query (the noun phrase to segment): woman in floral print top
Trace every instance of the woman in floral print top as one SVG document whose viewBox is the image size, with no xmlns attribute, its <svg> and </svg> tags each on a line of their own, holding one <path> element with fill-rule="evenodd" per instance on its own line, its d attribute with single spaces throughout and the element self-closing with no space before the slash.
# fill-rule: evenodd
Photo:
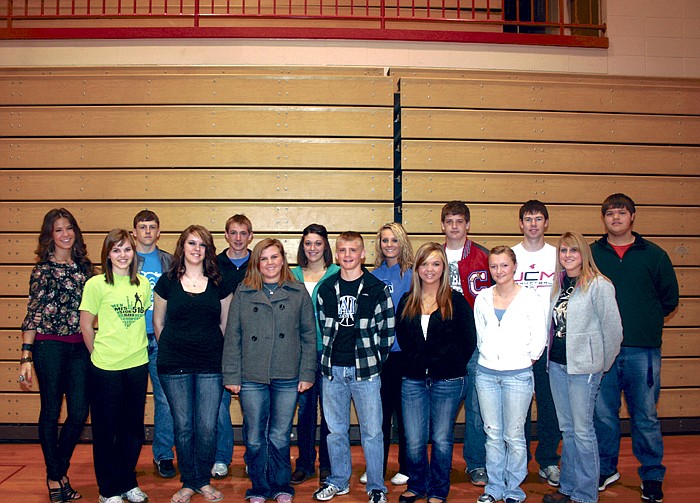
<svg viewBox="0 0 700 503">
<path fill-rule="evenodd" d="M 40 388 L 41 408 L 38 425 L 40 439 L 47 469 L 47 483 L 50 501 L 57 502 L 80 499 L 81 495 L 71 487 L 67 475 L 72 454 L 82 432 L 88 413 L 86 375 L 89 356 L 79 326 L 79 307 L 85 282 L 93 273 L 93 266 L 88 258 L 81 231 L 73 215 L 64 208 L 51 209 L 44 217 L 36 252 L 38 261 L 31 273 L 27 314 L 22 325 L 23 339 L 20 367 L 20 382 L 25 389 L 33 387 L 32 360 Z M 59 435 L 58 422 L 64 395 L 67 403 L 67 417 Z"/>
</svg>

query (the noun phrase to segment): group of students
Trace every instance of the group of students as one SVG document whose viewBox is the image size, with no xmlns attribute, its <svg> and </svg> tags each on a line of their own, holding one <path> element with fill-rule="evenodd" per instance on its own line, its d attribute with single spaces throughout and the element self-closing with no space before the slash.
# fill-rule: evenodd
<svg viewBox="0 0 700 503">
<path fill-rule="evenodd" d="M 157 248 L 160 225 L 157 215 L 146 209 L 135 216 L 133 232 L 115 229 L 106 236 L 102 251 L 102 274 L 95 275 L 76 219 L 64 208 L 49 211 L 42 225 L 23 332 L 20 384 L 32 385 L 32 361 L 41 392 L 39 435 L 46 463 L 50 501 L 63 502 L 81 498 L 67 477 L 69 462 L 90 408 L 92 419 L 94 463 L 101 503 L 142 502 L 149 498 L 138 486 L 135 469 L 144 438 L 144 407 L 148 373 L 152 379 L 155 408 L 153 454 L 157 473 L 166 478 L 175 476 L 173 444 L 182 485 L 170 502 L 187 503 L 198 492 L 207 502 L 224 499 L 210 479 L 226 476 L 232 455 L 231 396 L 238 396 L 243 414 L 244 459 L 251 486 L 244 495 L 252 503 L 291 503 L 294 486 L 315 476 L 317 415 L 320 407 L 319 488 L 312 497 L 322 502 L 350 492 L 350 403 L 354 401 L 365 461 L 364 483 L 371 503 L 385 503 L 387 461 L 394 417 L 399 435 L 399 471 L 390 478 L 393 485 L 407 485 L 398 502 L 444 503 L 450 491 L 454 423 L 460 403 L 465 402 L 464 456 L 471 483 L 485 488 L 477 502 L 524 502 L 526 495 L 520 486 L 527 475 L 530 405 L 537 395 L 539 475 L 558 490 L 544 496 L 544 503 L 596 503 L 599 492 L 618 479 L 620 394 L 624 391 L 632 424 L 633 451 L 641 463 L 642 500 L 662 502 L 663 446 L 657 412 L 662 321 L 678 304 L 678 286 L 669 258 L 662 249 L 631 231 L 636 209 L 630 197 L 613 193 L 601 206 L 607 234 L 590 247 L 582 235 L 567 231 L 553 247 L 543 240 L 550 219 L 545 204 L 532 200 L 524 204 L 518 217 L 524 240 L 513 248 L 503 245 L 488 251 L 468 238 L 470 211 L 462 201 L 447 202 L 440 215 L 446 243 L 424 243 L 415 253 L 401 224 L 388 222 L 377 231 L 375 269 L 366 270 L 363 236 L 351 231 L 339 234 L 333 254 L 325 226 L 313 223 L 304 229 L 294 270 L 289 267 L 282 242 L 267 238 L 248 249 L 254 235 L 251 221 L 236 214 L 225 223 L 228 248 L 217 256 L 209 230 L 193 224 L 181 233 L 172 256 Z M 290 446 L 293 417 L 298 404 L 298 456 L 292 472 Z M 64 394 L 69 414 L 59 435 L 57 425 Z M 563 438 L 560 473 L 558 446 Z"/>
</svg>

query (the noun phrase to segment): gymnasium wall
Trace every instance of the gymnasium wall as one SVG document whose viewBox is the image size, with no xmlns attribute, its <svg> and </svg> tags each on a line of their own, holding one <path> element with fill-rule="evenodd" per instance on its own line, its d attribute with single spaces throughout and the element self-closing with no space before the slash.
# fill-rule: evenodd
<svg viewBox="0 0 700 503">
<path fill-rule="evenodd" d="M 603 233 L 599 204 L 611 192 L 627 192 L 638 204 L 636 230 L 660 244 L 671 256 L 681 287 L 681 306 L 667 320 L 664 338 L 660 415 L 677 429 L 700 417 L 700 123 L 700 80 L 620 77 L 570 74 L 364 67 L 93 67 L 29 67 L 0 69 L 0 168 L 3 182 L 0 213 L 0 426 L 35 424 L 40 406 L 37 392 L 21 393 L 17 382 L 21 324 L 26 306 L 26 294 L 41 218 L 50 207 L 65 206 L 77 217 L 95 261 L 105 232 L 114 227 L 130 228 L 133 214 L 146 207 L 159 213 L 163 234 L 160 247 L 172 251 L 178 233 L 190 223 L 200 223 L 214 232 L 218 251 L 224 248 L 223 229 L 229 215 L 242 212 L 251 218 L 257 239 L 270 236 L 282 239 L 293 262 L 301 229 L 312 221 L 326 224 L 333 237 L 347 228 L 363 232 L 369 252 L 374 249 L 374 234 L 380 225 L 399 217 L 416 245 L 428 240 L 440 240 L 440 208 L 446 200 L 463 199 L 472 211 L 470 237 L 488 247 L 520 241 L 516 210 L 526 199 L 537 198 L 547 203 L 550 211 L 549 242 L 566 230 L 578 230 L 592 239 Z M 241 424 L 240 411 L 236 402 L 231 407 L 235 424 Z M 146 423 L 152 423 L 152 401 L 149 394 Z"/>
</svg>

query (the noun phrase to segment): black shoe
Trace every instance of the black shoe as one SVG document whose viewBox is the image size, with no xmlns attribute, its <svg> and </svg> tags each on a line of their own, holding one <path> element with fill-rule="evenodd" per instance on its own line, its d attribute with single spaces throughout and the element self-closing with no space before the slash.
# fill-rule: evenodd
<svg viewBox="0 0 700 503">
<path fill-rule="evenodd" d="M 614 473 L 605 475 L 601 474 L 599 478 L 599 484 L 598 491 L 604 491 L 607 487 L 620 479 L 620 474 L 617 470 Z"/>
<path fill-rule="evenodd" d="M 176 474 L 176 470 L 173 463 L 173 459 L 165 459 L 158 461 L 154 459 L 153 463 L 159 476 L 163 478 L 173 478 Z"/>
<path fill-rule="evenodd" d="M 319 474 L 319 478 L 320 486 L 323 486 L 325 483 L 327 478 L 331 476 L 331 470 L 329 469 L 320 469 Z"/>
<path fill-rule="evenodd" d="M 419 500 L 419 496 L 413 493 L 411 493 L 408 495 L 401 494 L 398 499 L 399 503 L 414 503 L 418 498 Z"/>
<path fill-rule="evenodd" d="M 46 482 L 49 495 L 49 500 L 53 503 L 62 503 L 66 500 L 63 499 L 62 490 L 63 485 L 61 481 L 57 481 L 60 487 L 52 488 L 49 485 L 49 480 L 47 477 Z"/>
<path fill-rule="evenodd" d="M 646 480 L 641 483 L 642 494 L 641 496 L 642 500 L 648 501 L 652 503 L 661 503 L 663 499 L 662 481 Z"/>
<path fill-rule="evenodd" d="M 62 499 L 66 502 L 82 499 L 82 495 L 77 491 L 73 489 L 67 476 L 66 476 L 64 481 L 61 482 Z"/>
<path fill-rule="evenodd" d="M 305 469 L 296 468 L 291 476 L 291 482 L 290 480 L 291 485 L 296 485 L 300 484 L 304 482 L 316 474 L 314 473 L 309 474 Z"/>
</svg>

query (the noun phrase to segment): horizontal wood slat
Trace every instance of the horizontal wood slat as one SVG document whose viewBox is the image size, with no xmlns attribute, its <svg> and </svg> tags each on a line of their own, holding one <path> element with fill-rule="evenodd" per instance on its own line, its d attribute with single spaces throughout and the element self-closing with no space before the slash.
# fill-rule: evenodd
<svg viewBox="0 0 700 503">
<path fill-rule="evenodd" d="M 643 235 L 658 236 L 682 236 L 695 237 L 700 235 L 700 208 L 692 207 L 683 208 L 667 207 L 638 208 L 635 223 L 636 230 Z M 549 232 L 559 236 L 566 231 L 573 230 L 588 235 L 604 234 L 604 229 L 601 219 L 600 206 L 585 206 L 574 205 L 549 208 L 550 218 Z M 471 216 L 470 233 L 478 234 L 514 232 L 520 205 L 490 204 L 470 204 Z M 442 204 L 404 202 L 402 210 L 403 214 L 403 225 L 409 233 L 440 233 L 440 215 Z M 443 200 L 460 199 L 469 200 L 470 194 L 459 187 L 443 194 Z"/>
<path fill-rule="evenodd" d="M 348 66 L 269 66 L 247 65 L 225 66 L 191 65 L 186 66 L 168 65 L 144 66 L 76 66 L 4 67 L 0 68 L 0 75 L 6 75 L 16 79 L 32 75 L 69 75 L 73 76 L 114 75 L 151 75 L 155 77 L 163 75 L 191 75 L 200 74 L 213 76 L 222 75 L 298 75 L 306 76 L 315 75 L 344 75 L 384 77 L 384 68 L 376 67 Z"/>
<path fill-rule="evenodd" d="M 36 259 L 34 252 L 37 244 L 38 230 L 31 234 L 18 234 L 6 233 L 0 234 L 0 263 L 11 264 L 34 264 Z M 675 266 L 700 266 L 700 238 L 652 237 L 653 241 L 666 250 Z M 285 247 L 290 263 L 295 263 L 299 239 L 299 235 L 287 234 L 268 234 L 256 231 L 252 246 L 265 237 L 274 237 L 280 239 Z M 471 235 L 470 238 L 490 249 L 496 245 L 505 244 L 513 245 L 522 240 L 521 236 L 511 235 Z M 99 260 L 99 254 L 105 234 L 84 233 L 85 241 L 92 259 Z M 173 233 L 162 233 L 158 246 L 167 251 L 173 251 L 179 233 L 173 231 Z M 414 250 L 427 241 L 444 242 L 444 235 L 410 235 Z M 366 263 L 374 263 L 374 234 L 364 234 L 367 255 Z M 222 235 L 223 229 L 211 228 L 215 241 L 216 249 L 220 251 L 228 246 Z M 335 233 L 340 229 L 323 220 L 329 227 L 331 246 L 334 246 Z M 558 236 L 549 234 L 545 239 L 553 245 L 556 245 Z M 588 237 L 590 243 L 601 236 L 593 235 Z M 128 229 L 132 226 L 129 220 L 122 223 Z M 515 232 L 517 223 L 514 219 L 511 231 Z M 171 225 L 161 218 L 161 226 Z"/>
<path fill-rule="evenodd" d="M 70 168 L 78 169 L 117 168 L 191 168 L 202 167 L 215 168 L 225 166 L 279 168 L 348 168 L 357 169 L 393 167 L 393 140 L 378 138 L 358 139 L 328 138 L 231 138 L 221 137 L 199 138 L 176 137 L 170 138 L 145 137 L 141 138 L 44 138 L 0 139 L 0 150 L 9 154 L 0 158 L 0 168 L 11 169 L 25 169 Z"/>
<path fill-rule="evenodd" d="M 32 266 L 36 261 L 36 256 L 33 251 L 36 247 L 38 234 L 0 234 L 0 263 L 26 264 Z M 261 240 L 268 237 L 279 239 L 283 244 L 289 264 L 297 264 L 297 252 L 302 233 L 290 234 L 269 234 L 255 232 L 251 245 L 251 249 Z M 99 261 L 102 244 L 106 234 L 94 234 L 84 233 L 84 238 L 90 259 Z M 179 233 L 172 233 L 168 234 L 162 232 L 158 245 L 161 249 L 170 252 L 174 251 Z M 366 264 L 373 264 L 375 255 L 375 234 L 363 234 L 366 251 Z M 227 248 L 228 244 L 224 238 L 222 230 L 210 229 L 213 234 L 215 247 L 218 253 Z M 330 246 L 334 249 L 338 231 L 335 229 L 329 232 L 329 238 Z M 254 230 L 257 223 L 253 222 Z M 165 224 L 163 219 L 160 224 Z"/>
<path fill-rule="evenodd" d="M 665 328 L 663 332 L 662 354 L 664 358 L 669 357 L 687 357 L 700 355 L 700 328 L 694 327 L 692 328 Z"/>
<path fill-rule="evenodd" d="M 608 175 L 613 174 L 657 175 L 661 173 L 668 175 L 697 175 L 700 170 L 700 148 L 695 147 L 633 145 L 609 145 L 574 143 L 569 144 L 521 142 L 489 142 L 433 140 L 402 140 L 401 145 L 402 168 L 404 172 L 416 170 L 448 171 L 492 171 L 589 173 Z"/>
<path fill-rule="evenodd" d="M 0 393 L 0 424 L 25 423 L 31 424 L 37 422 L 40 408 L 39 395 L 34 393 Z M 668 388 L 662 389 L 657 410 L 659 417 L 695 417 L 700 416 L 700 390 L 696 388 Z M 234 426 L 239 426 L 243 423 L 238 400 L 232 400 L 231 410 L 232 422 Z M 152 396 L 148 395 L 146 402 L 146 408 L 145 425 L 153 425 L 153 403 Z M 464 411 L 461 407 L 456 420 L 457 423 L 464 423 Z M 357 424 L 357 418 L 353 408 L 351 412 L 351 424 Z M 621 418 L 629 417 L 624 403 L 621 412 Z M 59 421 L 63 422 L 65 418 L 65 407 L 63 407 Z"/>
<path fill-rule="evenodd" d="M 674 114 L 695 115 L 700 114 L 700 87 L 659 86 L 633 85 L 625 83 L 520 82 L 508 81 L 464 79 L 410 78 L 402 77 L 399 83 L 402 107 L 520 110 L 561 111 L 577 112 L 653 114 Z"/>
<path fill-rule="evenodd" d="M 347 107 L 284 107 L 222 106 L 138 106 L 52 107 L 0 108 L 0 135 L 10 137 L 37 137 L 144 136 L 204 136 L 223 135 L 246 136 L 298 136 L 393 137 L 393 110 L 389 108 Z"/>
<path fill-rule="evenodd" d="M 328 105 L 393 106 L 394 83 L 391 77 L 331 75 L 302 76 L 298 75 L 196 75 L 159 75 L 155 78 L 147 75 L 92 75 L 88 78 L 69 75 L 27 75 L 20 77 L 0 75 L 0 103 L 11 105 L 100 105 L 105 103 L 133 105 L 144 104 L 226 104 Z"/>
<path fill-rule="evenodd" d="M 572 73 L 546 72 L 495 70 L 479 70 L 423 67 L 419 68 L 403 67 L 390 67 L 387 74 L 392 77 L 398 82 L 404 78 L 439 79 L 488 80 L 537 83 L 564 82 L 564 83 L 615 84 L 654 86 L 690 87 L 700 86 L 700 79 L 686 78 L 669 78 L 650 76 L 634 76 Z"/>
<path fill-rule="evenodd" d="M 675 266 L 696 266 L 700 264 L 700 238 L 688 237 L 689 238 L 661 237 L 653 236 L 652 240 L 666 251 Z M 469 238 L 490 250 L 495 246 L 505 244 L 512 246 L 523 240 L 521 235 L 492 235 L 470 234 Z M 430 241 L 444 243 L 444 234 L 422 234 L 410 236 L 414 250 L 424 243 Z M 556 247 L 558 235 L 546 235 L 546 241 Z M 591 243 L 600 237 L 603 231 L 601 227 L 600 234 L 593 233 L 586 237 Z M 511 231 L 515 232 L 517 224 L 517 207 L 511 224 Z M 550 206 L 550 231 L 557 231 L 552 225 L 555 217 Z"/>
<path fill-rule="evenodd" d="M 4 188 L 2 192 L 4 200 L 39 200 L 57 186 L 62 187 L 61 196 L 65 201 L 80 201 L 111 200 L 117 194 L 121 200 L 134 200 L 147 199 L 152 201 L 165 200 L 193 201 L 222 200 L 244 194 L 247 199 L 338 201 L 391 201 L 393 197 L 393 171 L 344 171 L 326 170 L 321 173 L 311 170 L 224 170 L 201 169 L 197 170 L 150 170 L 143 172 L 128 170 L 90 171 L 5 171 L 2 175 Z M 308 191 L 313 185 L 314 191 Z"/>
<path fill-rule="evenodd" d="M 28 291 L 29 279 L 33 265 L 0 265 L 0 296 L 26 296 Z M 680 289 L 680 295 L 685 297 L 692 296 L 700 296 L 700 268 L 696 267 L 688 268 L 678 267 L 675 270 L 678 280 Z M 289 246 L 283 242 L 288 259 L 292 263 L 296 262 L 297 246 Z M 366 247 L 368 247 L 366 263 L 373 263 L 374 252 L 370 254 L 373 250 L 373 244 L 365 242 Z M 94 253 L 96 257 L 98 253 L 97 248 L 88 248 L 90 256 Z M 224 247 L 216 249 L 221 251 Z"/>
<path fill-rule="evenodd" d="M 580 142 L 583 130 L 587 141 L 598 143 L 669 144 L 675 145 L 697 144 L 700 137 L 700 117 L 680 117 L 666 116 L 547 112 L 524 112 L 516 111 L 419 109 L 403 108 L 402 113 L 402 137 L 406 139 L 448 139 Z"/>
<path fill-rule="evenodd" d="M 321 223 L 334 231 L 338 229 L 346 230 L 351 229 L 364 233 L 373 233 L 383 224 L 393 220 L 393 206 L 391 202 L 359 203 L 308 203 L 287 202 L 280 204 L 273 202 L 233 202 L 229 199 L 215 204 L 188 202 L 160 202 L 156 204 L 132 202 L 90 202 L 69 204 L 62 201 L 44 202 L 25 202 L 17 204 L 0 203 L 0 232 L 37 232 L 37 228 L 46 212 L 52 208 L 65 206 L 72 212 L 84 232 L 106 232 L 117 226 L 131 229 L 134 215 L 146 207 L 156 212 L 162 222 L 167 222 L 168 228 L 183 229 L 194 223 L 203 225 L 212 231 L 224 230 L 225 222 L 232 214 L 245 213 L 254 224 L 254 231 L 262 233 L 298 232 L 311 222 Z"/>
<path fill-rule="evenodd" d="M 700 298 L 681 298 L 679 306 L 666 320 L 666 326 L 671 327 L 700 327 Z M 9 329 L 17 329 L 21 324 L 26 314 L 27 303 L 26 298 L 0 298 L 0 328 Z"/>
<path fill-rule="evenodd" d="M 560 204 L 599 204 L 617 187 L 623 187 L 626 193 L 635 194 L 635 203 L 640 204 L 667 204 L 695 206 L 700 205 L 700 178 L 674 177 L 659 177 L 576 175 L 493 173 L 439 173 L 427 172 L 411 172 L 403 174 L 403 201 L 443 201 L 445 194 L 450 192 L 456 185 L 470 195 L 470 201 L 477 203 L 497 201 L 508 201 L 512 202 L 525 201 L 532 198 Z"/>
</svg>

